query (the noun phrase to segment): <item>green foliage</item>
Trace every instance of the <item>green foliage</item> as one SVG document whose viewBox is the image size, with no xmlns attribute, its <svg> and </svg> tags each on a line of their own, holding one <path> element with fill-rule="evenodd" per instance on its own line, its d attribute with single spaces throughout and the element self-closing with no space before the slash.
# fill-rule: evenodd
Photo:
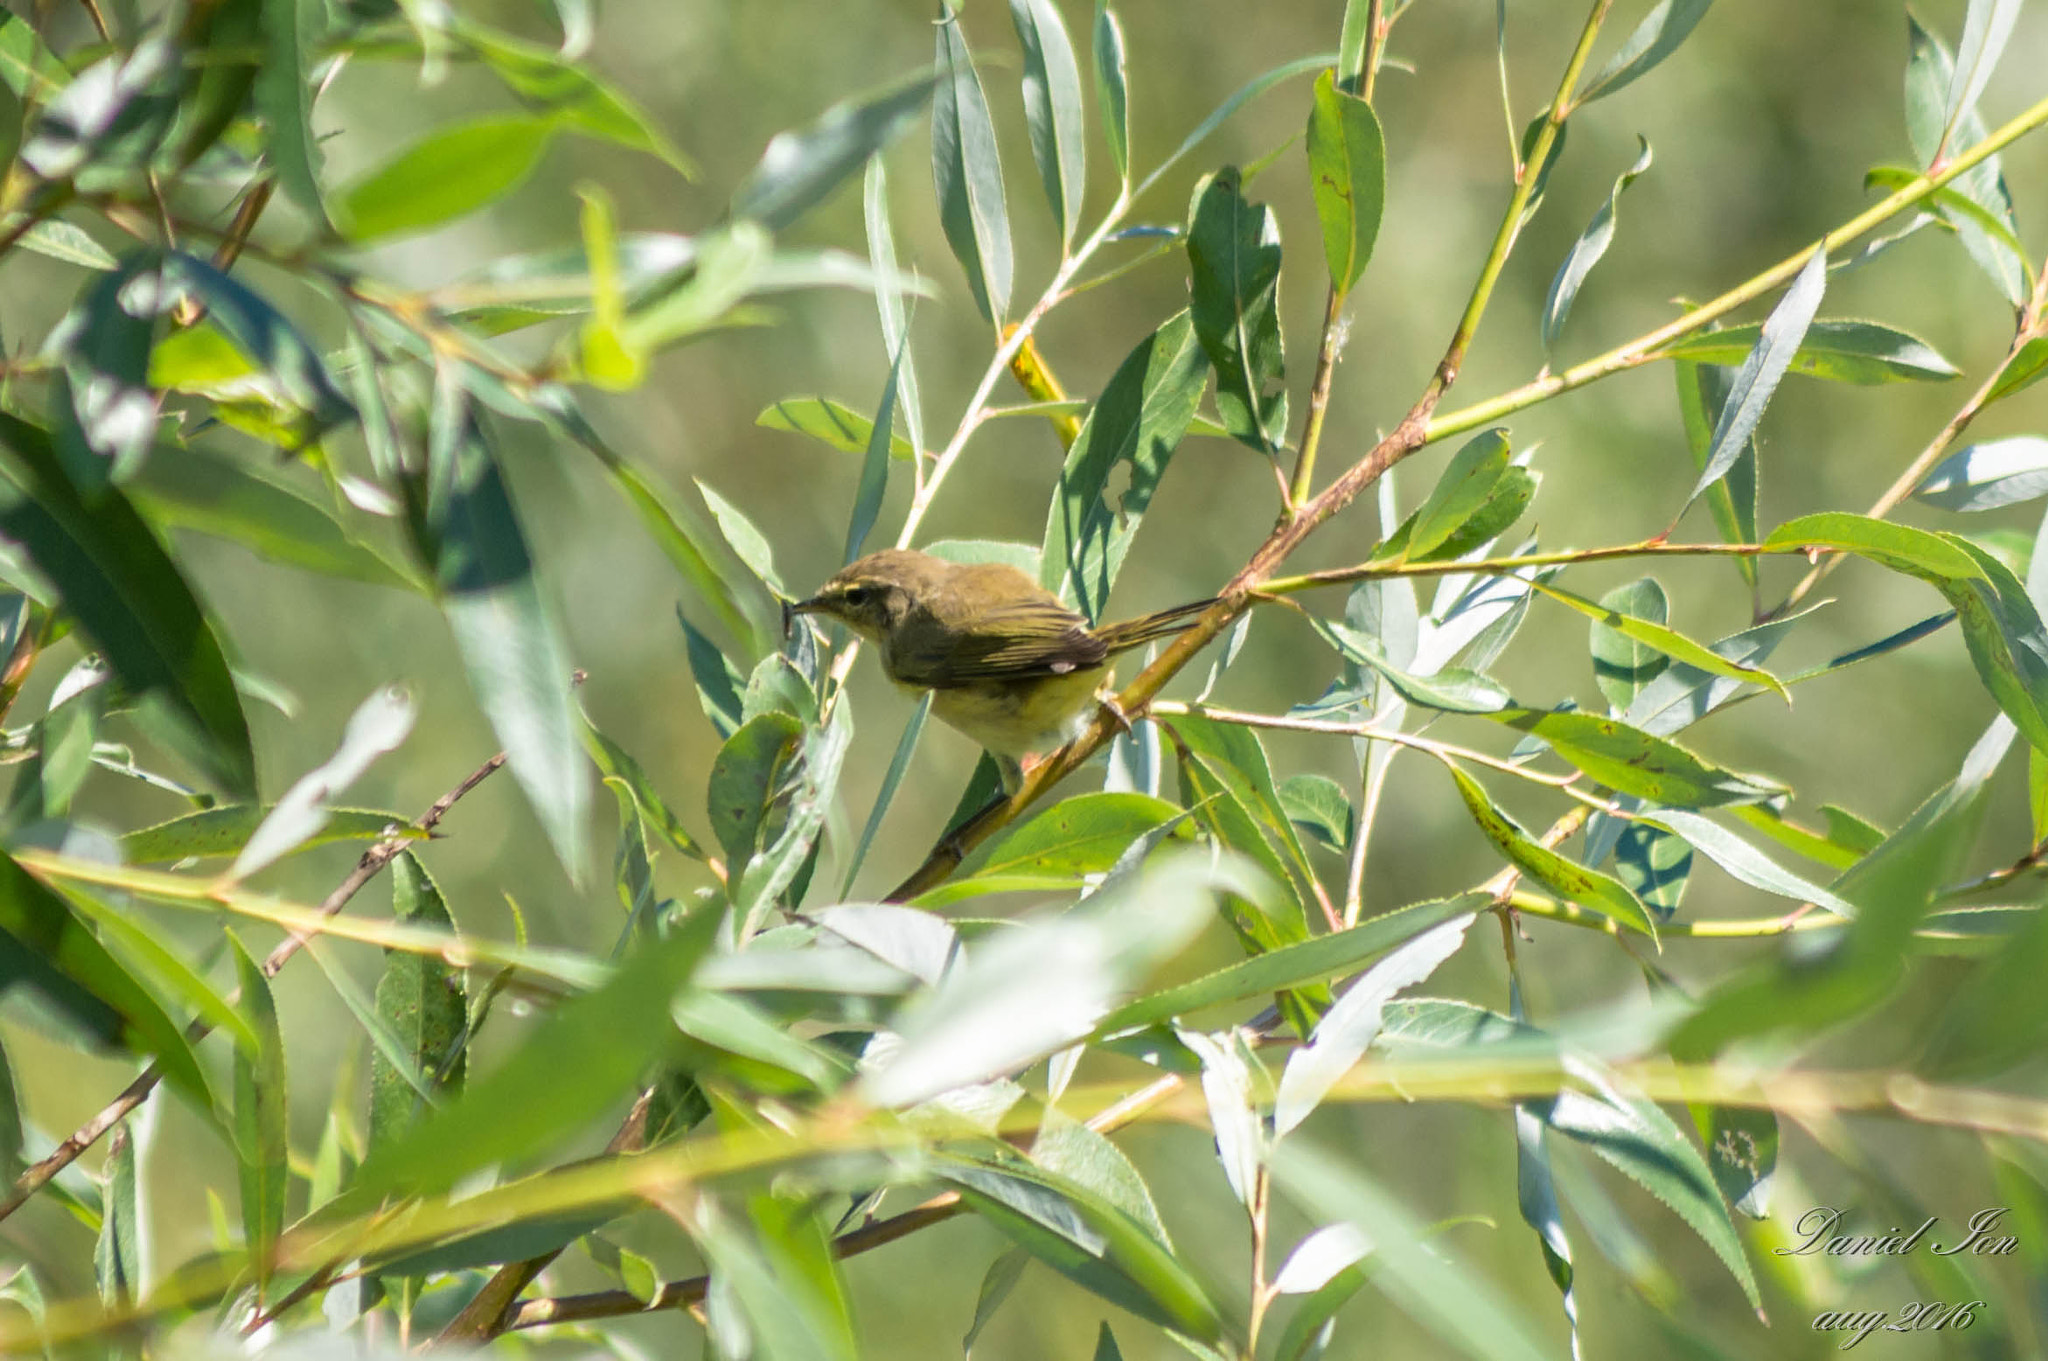
<svg viewBox="0 0 2048 1361">
<path fill-rule="evenodd" d="M 242 1324 L 290 1349 L 329 1331 L 378 1345 L 574 1346 L 780 1361 L 846 1361 L 903 1350 L 894 1281 L 842 1261 L 963 1214 L 986 1232 L 915 1304 L 986 1361 L 1012 1342 L 1004 1305 L 1028 1269 L 1068 1351 L 1302 1361 L 1395 1346 L 1348 1314 L 1367 1286 L 1451 1351 L 1492 1361 L 1612 1346 L 1758 1356 L 1846 1297 L 1981 1299 L 1983 1354 L 2016 1352 L 2029 1299 L 2004 1272 L 1931 1256 L 1861 1273 L 1775 1252 L 1822 1193 L 1867 1218 L 1963 1214 L 1899 1173 L 1921 1157 L 1949 1194 L 1982 1145 L 2034 1276 L 2048 1258 L 2038 1067 L 2048 963 L 2048 527 L 2048 434 L 2032 425 L 2048 334 L 2015 143 L 2048 121 L 2002 67 L 2018 4 L 1970 0 L 1954 44 L 1909 17 L 1897 130 L 1859 214 L 1837 132 L 1646 103 L 1781 21 L 1683 0 L 1519 34 L 1496 5 L 1497 73 L 1448 60 L 1442 7 L 1349 0 L 1329 54 L 1291 56 L 1223 94 L 1171 24 L 1079 0 L 942 5 L 865 47 L 835 14 L 797 35 L 742 12 L 713 99 L 688 25 L 561 0 L 559 35 L 501 31 L 481 8 L 375 0 L 223 0 L 0 12 L 0 765 L 0 1221 L 0 1352 L 146 1357 Z M 788 612 L 824 572 L 884 544 L 1016 569 L 1098 625 L 1181 602 L 1188 632 L 1076 685 L 1071 743 L 952 782 L 966 752 L 926 723 L 1075 677 L 1001 674 L 975 695 L 871 693 L 867 673 L 899 645 Z M 1630 187 L 1648 171 L 1655 121 L 1665 185 L 1748 178 L 1805 208 L 1795 228 L 1721 205 L 1747 266 Z M 1281 226 L 1313 215 L 1323 310 L 1284 290 Z M 1616 375 L 1670 361 L 1677 408 L 1602 405 Z M 1899 86 L 1883 71 L 1806 72 L 1756 104 Z M 820 89 L 881 51 L 930 51 L 932 64 Z M 901 141 L 927 117 L 932 186 L 905 193 Z M 1571 363 L 1559 343 L 1633 316 L 1647 329 Z M 138 1077 L 101 1095 L 74 1053 L 112 1057 Z M 864 343 L 808 294 L 855 291 Z M 1755 147 L 1814 148 L 1796 185 Z M 655 99 L 627 53 L 687 74 Z M 1152 1120 L 1200 1126 L 1194 1139 L 1126 1137 Z M 717 132 L 709 184 L 681 143 Z M 941 237 L 967 288 L 933 282 Z"/>
</svg>

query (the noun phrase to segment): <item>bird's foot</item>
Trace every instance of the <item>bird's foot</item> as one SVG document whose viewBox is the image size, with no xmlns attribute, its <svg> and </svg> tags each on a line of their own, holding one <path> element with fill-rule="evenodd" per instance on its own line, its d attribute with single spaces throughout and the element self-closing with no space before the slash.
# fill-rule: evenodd
<svg viewBox="0 0 2048 1361">
<path fill-rule="evenodd" d="M 1132 720 L 1121 706 L 1113 692 L 1105 690 L 1095 696 L 1098 703 L 1114 724 L 1125 736 L 1130 736 L 1133 731 Z"/>
</svg>

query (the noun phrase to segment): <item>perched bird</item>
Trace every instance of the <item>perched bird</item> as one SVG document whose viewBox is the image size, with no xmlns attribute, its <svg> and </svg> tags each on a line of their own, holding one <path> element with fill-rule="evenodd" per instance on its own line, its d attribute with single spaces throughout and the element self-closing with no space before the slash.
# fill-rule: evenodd
<svg viewBox="0 0 2048 1361">
<path fill-rule="evenodd" d="M 1214 601 L 1206 600 L 1096 628 L 1019 570 L 1003 563 L 956 564 L 913 550 L 889 549 L 872 553 L 847 566 L 791 611 L 837 618 L 863 638 L 878 645 L 885 674 L 906 692 L 933 692 L 932 713 L 988 750 L 1002 766 L 1006 786 L 1014 789 L 1024 758 L 1062 746 L 1078 734 L 1111 659 L 1126 650 L 1183 631 Z"/>
</svg>

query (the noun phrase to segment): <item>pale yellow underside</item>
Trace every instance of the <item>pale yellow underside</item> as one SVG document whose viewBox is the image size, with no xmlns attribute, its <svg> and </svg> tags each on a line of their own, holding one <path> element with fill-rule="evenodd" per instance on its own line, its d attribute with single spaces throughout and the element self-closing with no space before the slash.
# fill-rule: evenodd
<svg viewBox="0 0 2048 1361">
<path fill-rule="evenodd" d="M 993 753 L 1010 758 L 1044 754 L 1072 740 L 1090 716 L 1092 697 L 1108 668 L 1099 667 L 1055 677 L 1042 676 L 1016 682 L 981 682 L 933 691 L 933 715 Z M 908 694 L 921 693 L 914 687 L 903 686 Z"/>
</svg>

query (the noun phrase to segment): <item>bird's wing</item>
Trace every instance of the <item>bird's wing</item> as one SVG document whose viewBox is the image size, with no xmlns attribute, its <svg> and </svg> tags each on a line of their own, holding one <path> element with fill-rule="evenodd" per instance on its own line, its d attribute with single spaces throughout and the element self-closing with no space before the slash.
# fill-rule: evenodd
<svg viewBox="0 0 2048 1361">
<path fill-rule="evenodd" d="M 890 670 L 893 679 L 918 687 L 944 689 L 977 682 L 1019 680 L 1068 674 L 1100 665 L 1108 654 L 1107 646 L 1088 629 L 1086 620 L 1047 595 L 994 604 L 964 619 L 907 621 L 891 647 Z"/>
</svg>

